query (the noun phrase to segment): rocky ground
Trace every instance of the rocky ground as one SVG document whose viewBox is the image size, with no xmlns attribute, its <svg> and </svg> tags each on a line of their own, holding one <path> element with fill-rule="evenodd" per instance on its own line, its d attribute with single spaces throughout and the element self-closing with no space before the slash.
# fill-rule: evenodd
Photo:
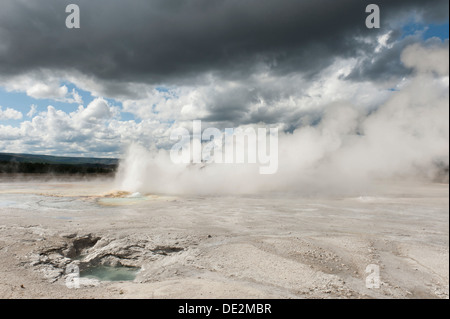
<svg viewBox="0 0 450 319">
<path fill-rule="evenodd" d="M 448 298 L 449 284 L 449 210 L 448 184 L 397 184 L 379 188 L 369 194 L 341 197 L 302 197 L 297 195 L 243 196 L 144 196 L 110 192 L 111 185 L 107 182 L 41 183 L 4 183 L 0 184 L 0 297 L 5 298 Z M 77 273 L 99 265 L 133 267 L 140 269 L 134 281 L 109 282 L 77 277 Z M 366 282 L 374 266 L 379 267 L 380 287 L 368 288 Z"/>
</svg>

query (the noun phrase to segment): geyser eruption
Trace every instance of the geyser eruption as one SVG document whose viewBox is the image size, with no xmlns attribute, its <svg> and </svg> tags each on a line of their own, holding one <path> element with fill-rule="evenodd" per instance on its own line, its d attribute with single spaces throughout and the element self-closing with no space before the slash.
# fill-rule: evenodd
<svg viewBox="0 0 450 319">
<path fill-rule="evenodd" d="M 292 133 L 279 133 L 278 166 L 276 175 L 259 175 L 258 165 L 246 164 L 203 164 L 193 165 L 172 163 L 168 150 L 149 151 L 137 144 L 130 147 L 126 157 L 121 163 L 117 177 L 118 186 L 125 191 L 147 193 L 244 193 L 293 191 L 308 192 L 329 192 L 357 190 L 378 180 L 400 179 L 418 179 L 448 181 L 449 149 L 449 51 L 447 42 L 442 45 L 428 46 L 413 45 L 405 49 L 401 57 L 403 64 L 415 71 L 414 75 L 400 91 L 394 92 L 388 100 L 370 112 L 350 103 L 343 102 L 323 106 L 323 115 L 319 124 L 300 127 Z"/>
</svg>

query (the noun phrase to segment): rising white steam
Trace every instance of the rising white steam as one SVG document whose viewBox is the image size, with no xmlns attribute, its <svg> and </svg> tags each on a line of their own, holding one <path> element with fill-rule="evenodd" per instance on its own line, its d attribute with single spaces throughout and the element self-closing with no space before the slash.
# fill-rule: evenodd
<svg viewBox="0 0 450 319">
<path fill-rule="evenodd" d="M 409 179 L 448 180 L 449 150 L 449 53 L 448 42 L 442 47 L 427 47 L 412 45 L 403 51 L 402 60 L 406 66 L 414 69 L 415 74 L 401 90 L 394 93 L 390 99 L 371 113 L 351 103 L 341 103 L 323 106 L 324 114 L 319 124 L 299 128 L 291 134 L 279 134 L 279 167 L 276 175 L 259 175 L 258 166 L 253 164 L 226 165 L 220 164 L 198 165 L 173 164 L 168 151 L 162 150 L 152 152 L 135 145 L 131 146 L 126 157 L 121 163 L 117 177 L 118 186 L 123 190 L 145 193 L 244 193 L 298 191 L 302 192 L 343 191 L 360 189 L 380 179 Z"/>
</svg>

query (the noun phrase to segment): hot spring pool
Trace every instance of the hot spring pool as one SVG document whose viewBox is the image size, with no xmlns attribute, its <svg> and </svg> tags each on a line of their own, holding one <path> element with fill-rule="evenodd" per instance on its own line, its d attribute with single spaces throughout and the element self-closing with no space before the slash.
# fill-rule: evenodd
<svg viewBox="0 0 450 319">
<path fill-rule="evenodd" d="M 118 267 L 104 266 L 98 266 L 92 267 L 87 269 L 80 272 L 80 277 L 84 277 L 93 279 L 97 279 L 101 281 L 133 281 L 136 277 L 140 269 L 133 267 L 126 267 L 122 266 Z"/>
</svg>

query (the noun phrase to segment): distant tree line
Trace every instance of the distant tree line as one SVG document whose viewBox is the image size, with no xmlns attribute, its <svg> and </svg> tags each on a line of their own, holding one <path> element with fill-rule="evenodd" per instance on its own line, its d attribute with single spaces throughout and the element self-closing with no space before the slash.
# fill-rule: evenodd
<svg viewBox="0 0 450 319">
<path fill-rule="evenodd" d="M 7 161 L 0 161 L 0 174 L 47 174 L 70 175 L 89 175 L 93 174 L 106 175 L 115 173 L 117 169 L 117 165 L 101 164 L 60 164 L 38 163 Z"/>
</svg>

